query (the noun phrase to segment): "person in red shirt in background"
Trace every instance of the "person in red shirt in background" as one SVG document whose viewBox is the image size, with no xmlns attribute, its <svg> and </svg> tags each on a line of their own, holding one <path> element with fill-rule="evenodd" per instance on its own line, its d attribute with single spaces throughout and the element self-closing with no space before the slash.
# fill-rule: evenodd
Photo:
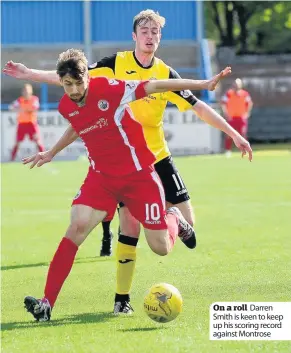
<svg viewBox="0 0 291 353">
<path fill-rule="evenodd" d="M 41 142 L 39 130 L 37 122 L 37 112 L 39 109 L 39 101 L 38 97 L 33 95 L 33 87 L 29 84 L 25 84 L 23 88 L 22 95 L 9 106 L 9 110 L 13 110 L 18 112 L 17 123 L 17 129 L 16 142 L 12 150 L 11 157 L 11 161 L 14 161 L 19 147 L 20 142 L 24 140 L 27 134 L 30 140 L 35 142 L 40 152 L 44 152 L 44 148 Z"/>
<path fill-rule="evenodd" d="M 222 108 L 225 117 L 229 124 L 240 134 L 244 137 L 247 135 L 248 119 L 252 110 L 253 104 L 250 94 L 246 90 L 242 89 L 243 85 L 241 79 L 237 78 L 234 82 L 232 88 L 228 90 L 222 98 L 221 103 Z M 232 139 L 228 136 L 226 136 L 225 143 L 225 150 L 227 157 L 231 157 Z"/>
</svg>

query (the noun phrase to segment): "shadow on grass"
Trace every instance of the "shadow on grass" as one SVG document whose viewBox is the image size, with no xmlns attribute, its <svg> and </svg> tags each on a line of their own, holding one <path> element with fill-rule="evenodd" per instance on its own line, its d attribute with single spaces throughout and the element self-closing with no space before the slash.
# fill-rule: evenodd
<svg viewBox="0 0 291 353">
<path fill-rule="evenodd" d="M 49 266 L 49 262 L 38 262 L 40 263 L 22 264 L 18 264 L 5 266 L 1 266 L 1 271 L 5 271 L 10 270 L 25 268 L 32 268 L 36 267 Z M 99 257 L 95 256 L 97 257 L 92 257 L 80 258 L 75 260 L 75 264 L 89 263 L 94 262 L 104 262 L 113 261 L 113 258 L 111 257 Z"/>
<path fill-rule="evenodd" d="M 54 320 L 47 322 L 39 322 L 35 321 L 31 322 L 9 322 L 1 324 L 1 330 L 4 331 L 33 328 L 47 328 L 59 326 L 79 324 L 85 324 L 106 322 L 115 317 L 111 312 L 97 312 L 95 313 L 85 313 L 68 316 L 63 318 Z"/>
<path fill-rule="evenodd" d="M 161 327 L 145 327 L 135 328 L 121 329 L 117 331 L 126 332 L 139 332 L 154 331 L 163 329 L 167 329 L 167 327 L 163 326 L 159 326 Z"/>
</svg>

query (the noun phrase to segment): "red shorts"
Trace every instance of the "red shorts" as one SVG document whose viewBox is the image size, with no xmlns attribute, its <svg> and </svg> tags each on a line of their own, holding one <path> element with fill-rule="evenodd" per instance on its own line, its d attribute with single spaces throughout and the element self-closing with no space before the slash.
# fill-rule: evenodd
<svg viewBox="0 0 291 353">
<path fill-rule="evenodd" d="M 167 229 L 167 225 L 165 219 L 165 199 L 163 186 L 157 174 L 152 167 L 122 177 L 113 177 L 96 172 L 91 167 L 84 182 L 72 203 L 73 205 L 80 204 L 86 205 L 98 210 L 106 211 L 107 213 L 105 220 L 112 220 L 118 203 L 121 202 L 125 203 L 131 213 L 145 228 L 154 230 Z"/>
<path fill-rule="evenodd" d="M 17 134 L 16 138 L 17 142 L 19 142 L 23 141 L 26 135 L 28 135 L 30 140 L 34 140 L 34 141 L 38 138 L 39 134 L 39 132 L 38 125 L 34 123 L 28 122 L 30 123 L 19 123 L 17 129 Z"/>
<path fill-rule="evenodd" d="M 247 134 L 248 120 L 244 118 L 240 117 L 235 117 L 230 120 L 229 119 L 229 124 L 238 132 L 244 137 L 246 137 Z"/>
</svg>

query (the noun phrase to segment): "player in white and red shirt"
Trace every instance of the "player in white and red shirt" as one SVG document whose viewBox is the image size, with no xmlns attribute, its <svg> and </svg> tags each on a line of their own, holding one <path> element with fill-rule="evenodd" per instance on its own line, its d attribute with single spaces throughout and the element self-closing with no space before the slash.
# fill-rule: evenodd
<svg viewBox="0 0 291 353">
<path fill-rule="evenodd" d="M 60 55 L 56 69 L 65 93 L 59 105 L 59 111 L 70 123 L 68 129 L 56 145 L 50 150 L 25 159 L 24 164 L 32 162 L 31 167 L 49 162 L 63 148 L 80 136 L 87 147 L 90 165 L 87 177 L 73 201 L 71 216 L 71 223 L 54 256 L 49 269 L 43 299 L 25 297 L 25 308 L 39 321 L 49 321 L 51 312 L 61 288 L 71 269 L 78 249 L 91 231 L 102 221 L 106 219 L 111 220 L 113 216 L 118 202 L 124 202 L 134 217 L 142 223 L 148 243 L 152 250 L 159 255 L 165 255 L 172 249 L 178 235 L 188 248 L 193 248 L 197 245 L 194 230 L 184 218 L 178 208 L 172 207 L 166 211 L 164 191 L 158 176 L 151 165 L 155 160 L 154 156 L 147 147 L 141 126 L 133 117 L 127 103 L 150 94 L 196 88 L 197 83 L 192 80 L 131 81 L 120 81 L 101 77 L 89 80 L 86 58 L 81 51 L 70 49 Z M 244 154 L 248 153 L 251 160 L 251 149 L 247 141 L 241 138 L 240 145 Z"/>
</svg>

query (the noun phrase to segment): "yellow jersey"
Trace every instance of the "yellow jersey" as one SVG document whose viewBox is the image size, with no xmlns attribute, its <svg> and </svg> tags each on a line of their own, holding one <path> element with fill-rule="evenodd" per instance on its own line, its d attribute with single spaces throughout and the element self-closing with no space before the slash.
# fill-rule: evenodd
<svg viewBox="0 0 291 353">
<path fill-rule="evenodd" d="M 142 125 L 144 134 L 148 147 L 156 157 L 156 163 L 170 155 L 170 152 L 164 135 L 163 122 L 163 115 L 168 102 L 175 104 L 180 111 L 185 111 L 191 108 L 197 101 L 193 94 L 189 91 L 183 91 L 179 92 L 169 92 L 150 95 L 142 99 L 129 103 L 135 118 Z M 124 52 L 119 52 L 111 57 L 107 57 L 89 66 L 89 73 L 91 77 L 102 76 L 124 80 L 150 80 L 171 79 L 180 78 L 177 72 L 167 65 L 160 59 L 154 57 L 151 63 L 148 67 L 143 67 L 139 62 L 132 51 L 126 51 Z"/>
</svg>

